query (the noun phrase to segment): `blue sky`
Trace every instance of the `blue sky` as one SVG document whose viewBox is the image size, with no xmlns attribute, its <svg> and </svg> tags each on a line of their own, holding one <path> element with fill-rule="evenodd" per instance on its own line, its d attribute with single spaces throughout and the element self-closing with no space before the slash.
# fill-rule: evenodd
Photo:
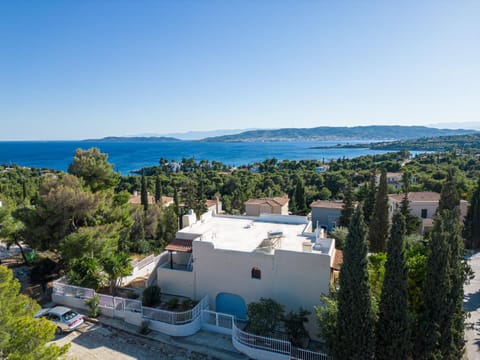
<svg viewBox="0 0 480 360">
<path fill-rule="evenodd" d="M 367 125 L 372 124 L 430 124 L 480 121 L 480 1 L 345 1 L 179 0 L 171 1 L 123 0 L 41 1 L 3 0 L 0 4 L 0 139 L 69 139 L 145 133 L 169 133 L 193 130 Z"/>
</svg>

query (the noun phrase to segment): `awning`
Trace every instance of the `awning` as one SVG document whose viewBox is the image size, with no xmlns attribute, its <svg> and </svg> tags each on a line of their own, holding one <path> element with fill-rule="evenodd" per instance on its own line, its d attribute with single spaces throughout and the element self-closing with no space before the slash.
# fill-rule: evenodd
<svg viewBox="0 0 480 360">
<path fill-rule="evenodd" d="M 166 247 L 165 250 L 169 251 L 186 252 L 192 252 L 192 240 L 177 239 L 173 239 Z"/>
</svg>

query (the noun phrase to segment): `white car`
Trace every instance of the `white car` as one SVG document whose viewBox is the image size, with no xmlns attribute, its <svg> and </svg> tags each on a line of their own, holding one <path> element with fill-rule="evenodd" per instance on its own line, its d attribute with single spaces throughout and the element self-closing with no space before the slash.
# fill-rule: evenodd
<svg viewBox="0 0 480 360">
<path fill-rule="evenodd" d="M 57 306 L 52 308 L 46 308 L 39 311 L 35 316 L 35 318 L 44 317 L 49 320 L 53 322 L 57 325 L 57 334 L 64 332 L 68 332 L 74 330 L 79 326 L 84 323 L 84 319 L 83 315 L 79 314 L 73 310 L 69 308 L 61 306 Z"/>
</svg>

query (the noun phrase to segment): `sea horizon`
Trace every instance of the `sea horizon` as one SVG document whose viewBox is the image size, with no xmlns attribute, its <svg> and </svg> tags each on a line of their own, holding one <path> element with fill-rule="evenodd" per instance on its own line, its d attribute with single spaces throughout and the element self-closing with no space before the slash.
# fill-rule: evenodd
<svg viewBox="0 0 480 360">
<path fill-rule="evenodd" d="M 73 158 L 75 150 L 79 148 L 85 149 L 96 147 L 108 155 L 109 160 L 122 175 L 130 175 L 133 171 L 146 167 L 158 165 L 160 158 L 179 161 L 183 158 L 194 158 L 200 160 L 218 161 L 230 166 L 236 166 L 247 165 L 270 158 L 276 158 L 280 160 L 318 160 L 327 161 L 340 158 L 352 158 L 364 155 L 382 154 L 388 152 L 383 150 L 372 150 L 365 148 L 343 149 L 339 148 L 323 149 L 312 149 L 317 146 L 334 146 L 338 144 L 369 143 L 369 141 L 294 141 L 250 142 L 233 142 L 229 143 L 213 142 L 204 142 L 187 140 L 166 142 L 129 141 L 43 140 L 15 140 L 11 141 L 0 141 L 0 164 L 9 165 L 15 164 L 22 166 L 37 168 L 45 168 L 65 171 Z"/>
</svg>

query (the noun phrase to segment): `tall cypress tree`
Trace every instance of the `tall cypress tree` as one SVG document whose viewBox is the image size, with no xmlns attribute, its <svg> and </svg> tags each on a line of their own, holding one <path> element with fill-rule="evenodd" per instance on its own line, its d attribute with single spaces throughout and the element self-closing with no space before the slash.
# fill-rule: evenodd
<svg viewBox="0 0 480 360">
<path fill-rule="evenodd" d="M 461 359 L 464 347 L 464 323 L 465 315 L 463 307 L 463 286 L 465 278 L 463 259 L 463 243 L 460 235 L 459 208 L 459 196 L 455 181 L 455 174 L 450 170 L 442 191 L 439 206 L 434 218 L 434 226 L 431 237 L 429 258 L 424 293 L 424 304 L 420 319 L 419 329 L 417 338 L 415 359 Z"/>
<path fill-rule="evenodd" d="M 381 173 L 379 185 L 377 193 L 372 217 L 370 223 L 369 232 L 370 250 L 373 252 L 385 252 L 386 248 L 386 243 L 389 233 L 389 214 L 388 191 L 386 170 L 384 168 Z"/>
<path fill-rule="evenodd" d="M 339 226 L 348 227 L 349 227 L 352 215 L 353 215 L 354 211 L 353 198 L 352 187 L 351 182 L 349 182 L 345 190 L 343 201 L 343 204 L 340 217 L 339 220 Z"/>
<path fill-rule="evenodd" d="M 449 247 L 447 243 L 447 238 L 449 229 L 445 228 L 444 213 L 437 213 L 434 217 L 434 226 L 431 235 L 431 239 L 429 243 L 429 256 L 427 262 L 427 270 L 423 292 L 423 305 L 420 313 L 413 358 L 421 360 L 442 359 L 442 355 L 439 345 L 441 334 L 441 329 L 446 326 L 445 321 L 448 317 L 448 303 L 447 298 L 450 288 Z"/>
<path fill-rule="evenodd" d="M 471 249 L 476 249 L 480 248 L 480 178 L 476 189 L 472 196 L 466 217 L 464 221 L 463 237 L 465 238 L 466 242 L 466 246 Z"/>
<path fill-rule="evenodd" d="M 364 201 L 363 206 L 364 219 L 367 225 L 371 224 L 370 223 L 370 220 L 372 216 L 374 207 L 375 206 L 376 190 L 376 170 L 374 169 L 373 168 L 368 187 L 368 193 Z"/>
<path fill-rule="evenodd" d="M 333 349 L 335 359 L 360 359 L 364 360 L 373 359 L 374 353 L 374 325 L 369 282 L 368 276 L 366 230 L 361 207 L 358 207 L 351 220 L 349 232 L 343 252 L 343 262 L 339 279 L 338 305 L 336 337 Z"/>
<path fill-rule="evenodd" d="M 308 209 L 306 202 L 305 188 L 303 180 L 298 176 L 296 176 L 294 198 L 294 204 L 296 209 L 295 209 L 298 214 L 303 215 L 307 213 Z"/>
<path fill-rule="evenodd" d="M 407 271 L 404 248 L 405 221 L 403 216 L 400 212 L 396 212 L 393 217 L 390 239 L 387 245 L 387 261 L 385 265 L 385 272 L 379 309 L 379 317 L 376 330 L 376 354 L 375 358 L 378 360 L 406 360 L 409 354 L 410 346 L 408 312 Z"/>
<path fill-rule="evenodd" d="M 446 321 L 446 326 L 441 328 L 442 334 L 440 341 L 440 348 L 444 359 L 460 359 L 463 353 L 465 343 L 464 338 L 464 328 L 465 312 L 463 306 L 464 291 L 463 286 L 465 281 L 464 250 L 463 239 L 461 238 L 460 213 L 459 205 L 460 199 L 457 185 L 455 179 L 455 172 L 452 168 L 448 173 L 447 179 L 442 190 L 438 212 L 442 213 L 442 217 L 445 223 L 445 228 L 449 229 L 446 240 L 449 250 L 450 288 L 447 295 L 448 313 L 448 317 Z"/>
<path fill-rule="evenodd" d="M 146 178 L 144 174 L 144 172 L 142 169 L 141 182 L 141 203 L 144 208 L 145 211 L 149 210 L 148 209 L 148 193 L 147 189 Z"/>
<path fill-rule="evenodd" d="M 400 211 L 405 218 L 406 228 L 406 234 L 409 235 L 413 234 L 417 232 L 420 226 L 421 221 L 418 217 L 411 213 L 410 204 L 410 202 L 408 198 L 408 192 L 405 192 L 400 207 Z"/>
<path fill-rule="evenodd" d="M 158 175 L 155 180 L 155 198 L 156 202 L 159 202 L 161 199 L 162 194 L 162 190 L 160 178 Z"/>
</svg>

